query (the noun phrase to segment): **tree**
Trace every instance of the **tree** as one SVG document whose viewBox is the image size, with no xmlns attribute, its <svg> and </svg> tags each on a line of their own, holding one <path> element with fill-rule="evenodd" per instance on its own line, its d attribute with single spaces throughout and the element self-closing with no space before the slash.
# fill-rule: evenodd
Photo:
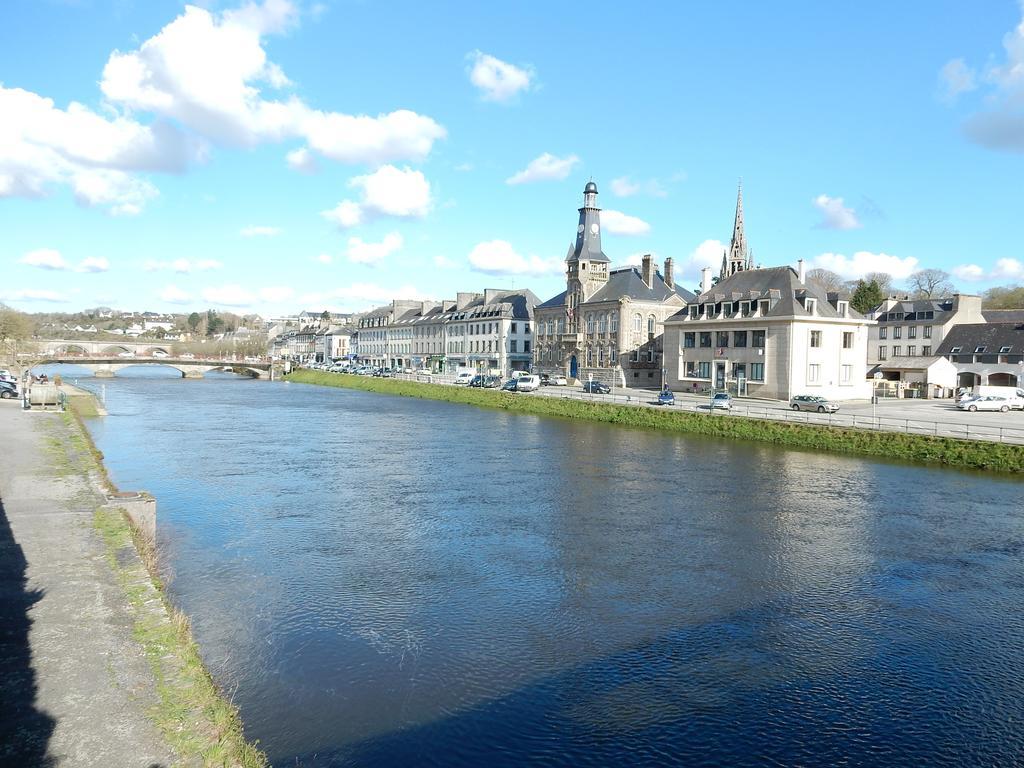
<svg viewBox="0 0 1024 768">
<path fill-rule="evenodd" d="M 865 275 L 863 279 L 864 283 L 869 284 L 873 282 L 876 284 L 883 295 L 883 299 L 889 296 L 893 291 L 892 276 L 884 272 L 872 272 Z"/>
<path fill-rule="evenodd" d="M 950 281 L 948 272 L 937 269 L 925 269 L 912 273 L 908 281 L 912 293 L 912 297 L 916 299 L 930 299 L 952 294 L 956 290 Z"/>
<path fill-rule="evenodd" d="M 31 340 L 34 334 L 35 328 L 32 320 L 28 315 L 0 303 L 0 360 L 3 360 L 14 369 L 27 362 L 23 359 L 26 354 L 33 352 L 35 347 Z"/>
<path fill-rule="evenodd" d="M 865 314 L 880 304 L 886 297 L 877 282 L 873 280 L 868 283 L 861 279 L 858 284 L 852 295 L 850 303 L 853 308 L 860 313 Z"/>
<path fill-rule="evenodd" d="M 193 312 L 188 316 L 187 323 L 193 334 L 196 333 L 199 326 L 202 320 L 201 316 L 197 312 Z"/>
<path fill-rule="evenodd" d="M 321 314 L 320 318 L 325 324 L 329 324 L 331 320 L 331 313 L 325 309 Z"/>
<path fill-rule="evenodd" d="M 807 282 L 812 283 L 824 292 L 839 292 L 846 290 L 846 281 L 837 273 L 827 269 L 821 268 L 815 268 L 808 271 L 806 275 Z"/>
<path fill-rule="evenodd" d="M 1024 286 L 1004 286 L 989 288 L 983 295 L 983 306 L 987 309 L 1024 309 Z"/>
</svg>

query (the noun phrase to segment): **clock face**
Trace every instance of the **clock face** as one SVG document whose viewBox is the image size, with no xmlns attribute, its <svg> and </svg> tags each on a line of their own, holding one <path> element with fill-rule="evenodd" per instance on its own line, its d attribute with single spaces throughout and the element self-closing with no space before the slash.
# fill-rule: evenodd
<svg viewBox="0 0 1024 768">
<path fill-rule="evenodd" d="M 596 222 L 591 225 L 591 233 L 595 235 L 598 234 L 599 230 L 599 226 Z"/>
<path fill-rule="evenodd" d="M 578 227 L 578 231 L 579 233 L 583 233 L 585 229 L 585 226 L 582 224 L 581 223 Z"/>
</svg>

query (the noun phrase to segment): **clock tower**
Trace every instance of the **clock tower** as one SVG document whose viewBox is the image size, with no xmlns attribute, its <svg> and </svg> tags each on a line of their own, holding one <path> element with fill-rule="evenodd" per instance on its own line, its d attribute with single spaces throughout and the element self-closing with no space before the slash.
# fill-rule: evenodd
<svg viewBox="0 0 1024 768">
<path fill-rule="evenodd" d="M 608 282 L 609 259 L 601 249 L 600 209 L 596 206 L 597 185 L 591 180 L 585 185 L 583 206 L 579 210 L 579 220 L 575 245 L 570 247 L 567 256 L 567 281 L 566 304 L 567 326 L 570 332 L 581 332 L 582 324 L 579 307 Z"/>
</svg>

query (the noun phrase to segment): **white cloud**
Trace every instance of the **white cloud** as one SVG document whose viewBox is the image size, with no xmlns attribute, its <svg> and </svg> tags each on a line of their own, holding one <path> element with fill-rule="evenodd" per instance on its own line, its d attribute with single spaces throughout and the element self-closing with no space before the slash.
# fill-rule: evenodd
<svg viewBox="0 0 1024 768">
<path fill-rule="evenodd" d="M 951 273 L 956 277 L 967 282 L 987 282 L 1000 280 L 1019 281 L 1024 280 L 1024 263 L 1016 259 L 1010 258 L 1002 258 L 997 260 L 992 270 L 988 271 L 976 264 L 959 265 L 951 269 Z"/>
<path fill-rule="evenodd" d="M 82 273 L 89 273 L 104 272 L 109 270 L 109 261 L 102 257 L 86 257 L 76 266 L 66 261 L 58 250 L 52 249 L 37 249 L 26 254 L 18 262 L 47 270 L 60 271 L 72 271 Z"/>
<path fill-rule="evenodd" d="M 264 301 L 272 303 L 281 303 L 289 299 L 294 295 L 294 291 L 291 287 L 285 286 L 273 286 L 263 288 L 259 290 L 259 297 Z"/>
<path fill-rule="evenodd" d="M 250 3 L 240 9 L 217 14 L 196 6 L 186 6 L 184 12 L 136 50 L 125 53 L 115 50 L 104 67 L 101 89 L 109 101 L 127 109 L 146 111 L 177 121 L 190 129 L 221 144 L 241 146 L 299 138 L 321 155 L 344 162 L 380 163 L 397 160 L 421 160 L 429 153 L 435 140 L 445 137 L 445 129 L 429 118 L 404 109 L 375 117 L 315 110 L 294 95 L 281 99 L 265 99 L 263 89 L 282 90 L 291 84 L 279 66 L 267 59 L 262 37 L 283 32 L 294 22 L 297 12 L 293 4 L 284 0 L 269 0 L 261 4 Z"/>
<path fill-rule="evenodd" d="M 403 244 L 403 239 L 400 234 L 393 232 L 386 235 L 380 243 L 364 242 L 361 238 L 355 237 L 350 238 L 348 242 L 347 257 L 352 263 L 375 264 L 401 248 Z"/>
<path fill-rule="evenodd" d="M 621 177 L 612 180 L 611 187 L 613 194 L 620 197 L 626 197 L 634 195 L 640 192 L 641 188 L 640 184 L 633 182 L 626 177 Z"/>
<path fill-rule="evenodd" d="M 359 306 L 365 306 L 369 304 L 379 304 L 391 301 L 392 299 L 425 300 L 430 298 L 410 284 L 395 287 L 388 285 L 383 286 L 372 283 L 353 283 L 329 292 L 329 298 L 343 299 L 352 302 L 357 302 Z"/>
<path fill-rule="evenodd" d="M 990 64 L 979 78 L 989 87 L 984 102 L 986 109 L 971 115 L 963 125 L 963 129 L 970 140 L 987 148 L 1000 151 L 1024 152 L 1024 3 L 1020 3 L 1022 18 L 1015 28 L 1002 38 L 1005 55 L 1003 62 Z M 946 64 L 939 76 L 946 79 L 947 92 L 952 99 L 957 93 L 972 89 L 976 82 L 973 70 L 961 60 L 955 60 Z M 954 92 L 948 91 L 951 84 Z"/>
<path fill-rule="evenodd" d="M 239 307 L 251 306 L 255 299 L 254 295 L 237 284 L 231 284 L 218 287 L 211 287 L 202 290 L 201 294 L 204 301 L 210 304 L 218 306 Z"/>
<path fill-rule="evenodd" d="M 433 257 L 433 262 L 435 266 L 441 269 L 452 269 L 456 267 L 456 263 L 450 259 L 442 255 L 438 255 Z"/>
<path fill-rule="evenodd" d="M 48 270 L 69 270 L 71 267 L 64 259 L 60 252 L 54 249 L 38 249 L 25 254 L 19 261 L 20 263 Z"/>
<path fill-rule="evenodd" d="M 286 158 L 287 165 L 292 169 L 304 173 L 314 173 L 318 168 L 315 157 L 308 149 L 303 147 L 287 153 Z"/>
<path fill-rule="evenodd" d="M 371 174 L 354 177 L 349 183 L 349 187 L 361 191 L 361 201 L 344 200 L 334 208 L 320 214 L 341 228 L 346 229 L 380 217 L 411 218 L 422 218 L 429 212 L 432 202 L 430 184 L 422 173 L 408 168 L 400 169 L 387 164 Z"/>
<path fill-rule="evenodd" d="M 579 158 L 574 154 L 561 158 L 545 152 L 529 163 L 525 169 L 506 179 L 506 183 L 511 185 L 548 180 L 563 180 L 568 176 L 574 166 L 579 162 Z"/>
<path fill-rule="evenodd" d="M 160 299 L 165 302 L 175 304 L 189 304 L 192 300 L 191 295 L 172 284 L 166 286 L 159 295 Z"/>
<path fill-rule="evenodd" d="M 960 94 L 975 90 L 977 86 L 976 75 L 973 69 L 968 66 L 961 57 L 947 62 L 940 71 L 939 75 L 940 87 L 940 96 L 943 100 L 953 102 Z"/>
<path fill-rule="evenodd" d="M 882 253 L 859 251 L 848 257 L 842 254 L 828 253 L 821 254 L 813 259 L 814 266 L 831 270 L 848 279 L 859 279 L 872 272 L 882 272 L 890 275 L 896 280 L 904 280 L 920 268 L 918 259 L 911 257 L 902 258 Z"/>
<path fill-rule="evenodd" d="M 248 226 L 240 230 L 240 236 L 248 238 L 262 236 L 276 236 L 282 232 L 281 228 L 270 226 Z"/>
<path fill-rule="evenodd" d="M 565 264 L 558 258 L 542 258 L 534 255 L 524 256 L 515 251 L 511 244 L 502 240 L 494 240 L 477 244 L 469 254 L 468 261 L 474 270 L 488 274 L 507 275 L 525 274 L 539 276 L 565 273 Z"/>
<path fill-rule="evenodd" d="M 44 302 L 60 303 L 68 300 L 65 296 L 57 292 L 48 290 L 26 289 L 22 289 L 16 291 L 0 292 L 0 300 L 7 301 Z"/>
<path fill-rule="evenodd" d="M 534 77 L 532 68 L 520 68 L 477 50 L 467 55 L 471 63 L 469 70 L 469 80 L 480 91 L 483 100 L 505 103 L 509 102 L 519 93 L 529 90 Z"/>
<path fill-rule="evenodd" d="M 819 228 L 845 230 L 860 228 L 862 225 L 859 220 L 854 209 L 845 206 L 843 198 L 833 198 L 825 194 L 821 194 L 813 200 L 813 204 L 821 212 L 822 218 L 818 225 Z"/>
<path fill-rule="evenodd" d="M 332 255 L 325 253 L 321 253 L 315 258 L 319 263 L 326 264 L 331 264 L 333 260 Z"/>
<path fill-rule="evenodd" d="M 187 259 L 182 258 L 171 261 L 163 261 L 149 260 L 145 262 L 144 269 L 149 272 L 158 271 L 170 271 L 185 274 L 195 271 L 209 271 L 222 268 L 223 264 L 215 260 L 200 260 L 193 262 Z"/>
<path fill-rule="evenodd" d="M 630 236 L 637 236 L 649 234 L 651 228 L 648 223 L 636 217 L 614 210 L 606 209 L 601 212 L 601 224 L 606 233 Z"/>
</svg>

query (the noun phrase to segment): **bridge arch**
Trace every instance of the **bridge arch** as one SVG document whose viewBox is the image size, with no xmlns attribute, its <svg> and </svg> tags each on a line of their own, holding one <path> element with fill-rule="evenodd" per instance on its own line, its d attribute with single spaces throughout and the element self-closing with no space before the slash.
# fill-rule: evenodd
<svg viewBox="0 0 1024 768">
<path fill-rule="evenodd" d="M 169 356 L 171 353 L 170 347 L 166 346 L 150 346 L 152 347 L 147 347 L 141 350 L 141 355 L 152 355 L 155 353 L 159 352 Z"/>
<path fill-rule="evenodd" d="M 127 346 L 115 343 L 103 347 L 99 352 L 100 355 L 117 355 L 123 352 L 131 352 L 134 350 Z"/>
<path fill-rule="evenodd" d="M 86 355 L 91 353 L 86 347 L 79 344 L 71 343 L 50 346 L 47 353 L 55 356 L 68 355 Z"/>
</svg>

